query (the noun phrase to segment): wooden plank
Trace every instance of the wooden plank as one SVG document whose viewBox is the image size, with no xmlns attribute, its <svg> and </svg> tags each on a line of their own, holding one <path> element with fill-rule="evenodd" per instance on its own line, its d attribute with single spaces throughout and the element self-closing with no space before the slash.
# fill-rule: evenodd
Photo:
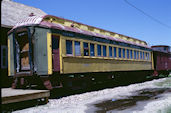
<svg viewBox="0 0 171 113">
<path fill-rule="evenodd" d="M 50 92 L 47 90 L 32 90 L 26 89 L 28 90 L 20 89 L 4 88 L 2 90 L 2 95 L 1 100 L 2 98 L 2 104 L 7 104 L 11 103 L 24 101 L 29 100 L 37 99 L 42 98 L 48 98 L 50 96 Z"/>
</svg>

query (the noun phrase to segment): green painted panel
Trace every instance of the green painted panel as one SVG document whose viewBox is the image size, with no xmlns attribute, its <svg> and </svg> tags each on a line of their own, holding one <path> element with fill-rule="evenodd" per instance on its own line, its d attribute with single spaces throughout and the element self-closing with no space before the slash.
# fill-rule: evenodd
<svg viewBox="0 0 171 113">
<path fill-rule="evenodd" d="M 47 63 L 48 65 L 47 46 L 47 32 L 51 32 L 47 29 L 41 28 L 40 27 L 36 27 L 35 29 L 34 40 L 34 66 L 35 70 L 37 73 L 37 75 L 47 75 L 48 73 L 48 67 Z"/>
</svg>

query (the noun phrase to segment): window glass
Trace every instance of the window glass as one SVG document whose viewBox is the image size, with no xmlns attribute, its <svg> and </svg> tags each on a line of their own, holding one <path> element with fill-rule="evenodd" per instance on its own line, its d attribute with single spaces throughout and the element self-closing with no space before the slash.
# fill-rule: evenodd
<svg viewBox="0 0 171 113">
<path fill-rule="evenodd" d="M 143 51 L 143 61 L 145 58 L 144 52 Z"/>
<path fill-rule="evenodd" d="M 109 57 L 112 57 L 112 48 L 113 47 L 109 46 Z"/>
<path fill-rule="evenodd" d="M 145 59 L 148 60 L 148 53 L 145 53 L 146 56 Z"/>
<path fill-rule="evenodd" d="M 75 54 L 76 56 L 80 56 L 81 55 L 80 46 L 80 42 L 76 41 L 75 41 Z"/>
<path fill-rule="evenodd" d="M 134 49 L 134 59 L 136 59 L 136 51 Z"/>
<path fill-rule="evenodd" d="M 88 43 L 84 42 L 83 45 L 84 52 L 84 56 L 89 56 L 89 52 Z"/>
<path fill-rule="evenodd" d="M 72 54 L 72 41 L 68 40 L 66 40 L 66 54 Z"/>
<path fill-rule="evenodd" d="M 119 58 L 121 58 L 121 50 L 123 49 L 119 48 L 118 50 Z"/>
<path fill-rule="evenodd" d="M 94 48 L 94 44 L 90 44 L 90 56 L 95 56 Z"/>
<path fill-rule="evenodd" d="M 137 59 L 139 59 L 139 51 L 137 51 Z"/>
<path fill-rule="evenodd" d="M 128 48 L 127 50 L 127 59 L 129 59 L 129 54 L 130 56 L 129 52 L 130 52 Z"/>
<path fill-rule="evenodd" d="M 149 53 L 147 53 L 147 60 L 149 60 Z"/>
<path fill-rule="evenodd" d="M 97 50 L 98 56 L 101 56 L 101 45 L 97 45 Z"/>
<path fill-rule="evenodd" d="M 56 37 L 52 38 L 52 49 L 58 49 L 59 47 L 59 42 L 58 38 L 54 38 Z"/>
<path fill-rule="evenodd" d="M 103 46 L 103 56 L 106 57 L 106 46 Z"/>
<path fill-rule="evenodd" d="M 142 59 L 142 52 L 140 50 L 140 59 Z"/>
<path fill-rule="evenodd" d="M 114 57 L 117 57 L 117 51 L 116 47 L 112 48 L 115 50 L 113 50 L 114 52 Z"/>
<path fill-rule="evenodd" d="M 151 53 L 148 53 L 148 60 L 151 60 Z"/>
<path fill-rule="evenodd" d="M 123 49 L 123 58 L 125 58 L 125 49 Z"/>
<path fill-rule="evenodd" d="M 130 52 L 130 58 L 133 59 L 133 54 L 131 49 Z"/>
</svg>

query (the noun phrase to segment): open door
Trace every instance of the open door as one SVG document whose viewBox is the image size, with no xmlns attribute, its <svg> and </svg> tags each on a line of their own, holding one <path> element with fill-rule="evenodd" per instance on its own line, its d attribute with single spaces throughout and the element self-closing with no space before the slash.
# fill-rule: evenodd
<svg viewBox="0 0 171 113">
<path fill-rule="evenodd" d="M 56 36 L 52 35 L 52 59 L 53 71 L 60 71 L 60 63 L 59 50 L 59 36 Z"/>
<path fill-rule="evenodd" d="M 16 65 L 16 74 L 31 74 L 32 71 L 31 66 L 31 45 L 32 45 L 30 40 L 31 40 L 30 38 L 27 30 L 20 32 L 18 32 L 16 33 L 15 38 L 15 49 L 16 57 L 15 55 L 16 61 L 15 59 Z"/>
</svg>

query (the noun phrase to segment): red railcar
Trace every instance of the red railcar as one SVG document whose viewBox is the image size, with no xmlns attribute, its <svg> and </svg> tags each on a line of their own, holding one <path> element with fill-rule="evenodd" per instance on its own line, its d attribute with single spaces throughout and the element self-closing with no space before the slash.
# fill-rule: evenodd
<svg viewBox="0 0 171 113">
<path fill-rule="evenodd" d="M 154 59 L 154 75 L 165 74 L 163 75 L 168 75 L 171 71 L 171 54 L 170 47 L 165 45 L 158 45 L 156 46 L 152 46 Z"/>
</svg>

